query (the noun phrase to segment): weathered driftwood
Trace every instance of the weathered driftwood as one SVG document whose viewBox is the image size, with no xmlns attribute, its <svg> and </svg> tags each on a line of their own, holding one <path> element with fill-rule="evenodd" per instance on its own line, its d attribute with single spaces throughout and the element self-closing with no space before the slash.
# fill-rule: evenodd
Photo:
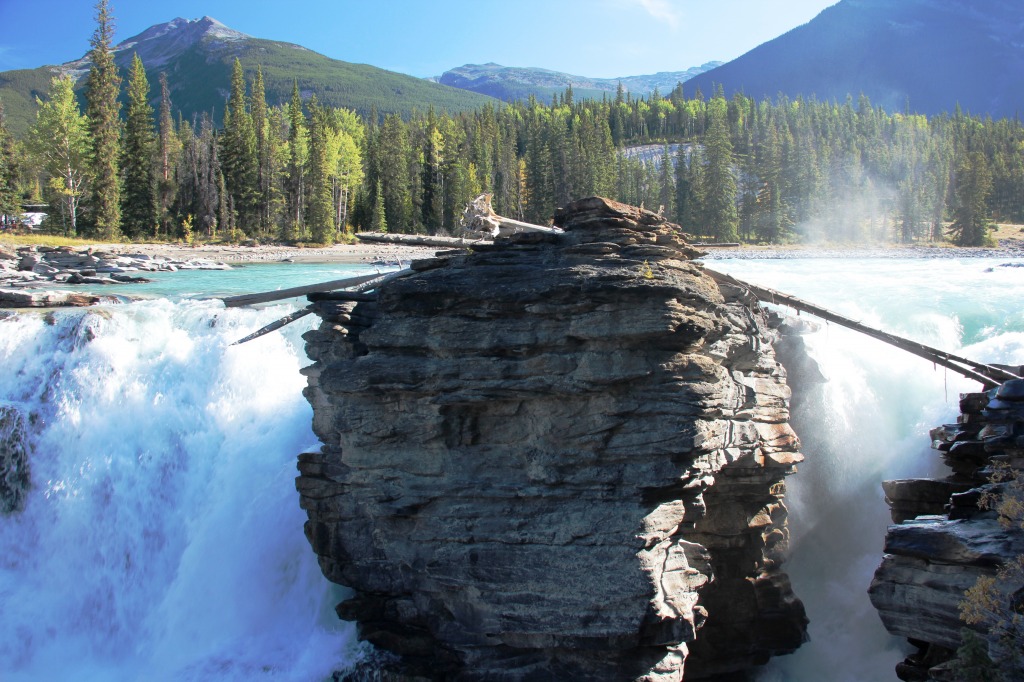
<svg viewBox="0 0 1024 682">
<path fill-rule="evenodd" d="M 281 328 L 313 312 L 313 306 L 309 306 L 305 308 L 298 310 L 267 325 L 247 336 L 234 342 L 229 345 L 239 345 L 255 339 Z"/>
<path fill-rule="evenodd" d="M 356 234 L 357 238 L 363 241 L 379 243 L 446 248 L 456 248 L 460 247 L 467 248 L 484 243 L 480 239 L 469 239 L 452 237 L 390 233 L 361 232 Z"/>
<path fill-rule="evenodd" d="M 772 289 L 751 284 L 705 267 L 705 272 L 717 281 L 726 283 L 746 289 L 761 301 L 789 306 L 797 310 L 808 313 L 875 338 L 900 349 L 931 361 L 935 364 L 944 367 L 983 384 L 987 389 L 997 386 L 1004 381 L 1022 378 L 1004 369 L 965 358 L 892 334 L 873 328 L 793 296 Z"/>
<path fill-rule="evenodd" d="M 310 293 L 336 290 L 351 287 L 380 278 L 382 274 L 376 273 L 375 274 L 365 275 L 320 283 L 271 291 L 227 297 L 223 299 L 226 307 L 237 307 L 286 299 L 306 295 Z"/>
<path fill-rule="evenodd" d="M 467 231 L 493 239 L 503 237 L 522 232 L 536 232 L 559 233 L 563 231 L 559 228 L 542 226 L 528 223 L 504 217 L 496 214 L 491 205 L 491 194 L 482 194 L 467 205 L 459 224 Z"/>
</svg>

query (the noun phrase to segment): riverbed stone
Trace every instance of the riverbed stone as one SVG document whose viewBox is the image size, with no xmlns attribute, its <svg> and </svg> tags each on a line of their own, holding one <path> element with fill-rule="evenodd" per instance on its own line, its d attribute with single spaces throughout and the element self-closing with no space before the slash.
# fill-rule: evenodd
<svg viewBox="0 0 1024 682">
<path fill-rule="evenodd" d="M 338 607 L 339 616 L 357 622 L 358 636 L 399 657 L 384 665 L 388 679 L 531 680 L 538 679 L 683 680 L 708 678 L 742 671 L 797 648 L 807 636 L 804 609 L 781 568 L 789 542 L 784 480 L 801 460 L 797 435 L 789 427 L 785 372 L 774 357 L 763 311 L 739 289 L 724 292 L 701 269 L 677 227 L 648 211 L 593 197 L 570 205 L 555 216 L 565 235 L 513 238 L 470 253 L 440 255 L 429 267 L 381 286 L 375 301 L 313 300 L 322 325 L 304 336 L 313 365 L 304 370 L 321 450 L 299 456 L 297 486 L 308 519 L 304 530 L 327 578 L 354 590 Z"/>
<path fill-rule="evenodd" d="M 25 418 L 21 410 L 14 406 L 0 404 L 0 513 L 11 514 L 23 510 L 30 486 L 30 472 L 29 449 Z"/>
</svg>

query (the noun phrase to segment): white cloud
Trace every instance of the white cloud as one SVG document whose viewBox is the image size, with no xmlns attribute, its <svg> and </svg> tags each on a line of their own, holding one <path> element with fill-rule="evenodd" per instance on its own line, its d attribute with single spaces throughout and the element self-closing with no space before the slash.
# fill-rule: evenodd
<svg viewBox="0 0 1024 682">
<path fill-rule="evenodd" d="M 674 30 L 678 27 L 681 21 L 681 13 L 673 4 L 670 0 L 629 0 L 630 4 L 638 5 L 654 19 L 665 22 Z"/>
</svg>

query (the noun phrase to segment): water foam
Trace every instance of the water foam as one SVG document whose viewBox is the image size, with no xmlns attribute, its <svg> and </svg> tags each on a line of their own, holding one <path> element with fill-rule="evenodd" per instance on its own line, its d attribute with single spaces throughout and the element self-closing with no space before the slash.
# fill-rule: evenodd
<svg viewBox="0 0 1024 682">
<path fill-rule="evenodd" d="M 912 649 L 885 631 L 865 592 L 880 560 L 885 529 L 891 522 L 880 483 L 888 479 L 946 474 L 937 453 L 930 449 L 928 429 L 956 418 L 959 393 L 979 390 L 980 385 L 878 341 L 837 326 L 825 324 L 805 340 L 828 381 L 816 387 L 801 387 L 801 402 L 793 409 L 792 422 L 802 441 L 806 461 L 787 483 L 792 538 L 790 558 L 786 566 L 795 590 L 807 607 L 811 640 L 793 655 L 773 660 L 758 678 L 764 682 L 816 682 L 825 676 L 837 682 L 895 679 L 894 666 Z M 944 260 L 926 261 L 886 260 L 827 260 L 715 263 L 711 265 L 743 279 L 791 293 L 872 326 L 981 361 L 1008 364 L 1024 364 L 1024 322 L 1019 311 L 1019 294 L 1024 278 L 1019 268 L 999 268 L 997 263 L 980 259 Z"/>
<path fill-rule="evenodd" d="M 319 446 L 310 428 L 311 410 L 301 395 L 304 363 L 298 325 L 242 346 L 228 344 L 291 309 L 225 310 L 215 303 L 159 300 L 85 312 L 22 315 L 0 322 L 0 403 L 18 407 L 29 418 L 33 486 L 25 511 L 0 523 L 0 603 L 0 667 L 6 680 L 58 679 L 73 671 L 80 680 L 163 679 L 186 680 L 320 680 L 351 657 L 352 629 L 338 621 L 331 608 L 340 598 L 322 576 L 301 531 L 304 518 L 293 486 L 295 454 Z"/>
</svg>

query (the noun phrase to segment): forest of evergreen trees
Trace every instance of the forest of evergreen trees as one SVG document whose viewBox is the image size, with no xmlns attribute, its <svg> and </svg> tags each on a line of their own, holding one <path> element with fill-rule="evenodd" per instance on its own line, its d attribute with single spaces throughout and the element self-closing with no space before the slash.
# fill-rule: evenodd
<svg viewBox="0 0 1024 682">
<path fill-rule="evenodd" d="M 41 103 L 38 122 L 25 141 L 14 140 L 0 124 L 0 214 L 16 213 L 19 202 L 47 202 L 49 230 L 63 234 L 132 239 L 277 240 L 328 244 L 355 230 L 434 234 L 455 231 L 464 204 L 482 192 L 490 192 L 498 214 L 544 224 L 561 204 L 595 194 L 660 211 L 693 235 L 709 240 L 769 243 L 814 240 L 837 242 L 910 242 L 950 240 L 961 245 L 984 245 L 992 221 L 1024 223 L 1024 131 L 1019 120 L 984 119 L 961 112 L 935 117 L 886 112 L 863 97 L 836 102 L 781 98 L 773 101 L 685 92 L 681 84 L 668 94 L 637 98 L 620 90 L 614 98 L 577 101 L 570 89 L 549 104 L 531 100 L 454 116 L 431 110 L 403 119 L 397 115 L 360 117 L 350 110 L 321 106 L 314 94 L 304 100 L 296 87 L 290 102 L 268 107 L 260 71 L 248 84 L 237 60 L 223 120 L 182 120 L 161 77 L 159 109 L 154 111 L 144 65 L 137 58 L 128 76 L 126 111 L 120 114 L 121 77 L 110 58 L 110 27 L 101 1 L 84 113 L 80 112 L 69 78 L 54 78 L 50 99 Z M 659 153 L 634 154 L 640 145 Z"/>
</svg>

